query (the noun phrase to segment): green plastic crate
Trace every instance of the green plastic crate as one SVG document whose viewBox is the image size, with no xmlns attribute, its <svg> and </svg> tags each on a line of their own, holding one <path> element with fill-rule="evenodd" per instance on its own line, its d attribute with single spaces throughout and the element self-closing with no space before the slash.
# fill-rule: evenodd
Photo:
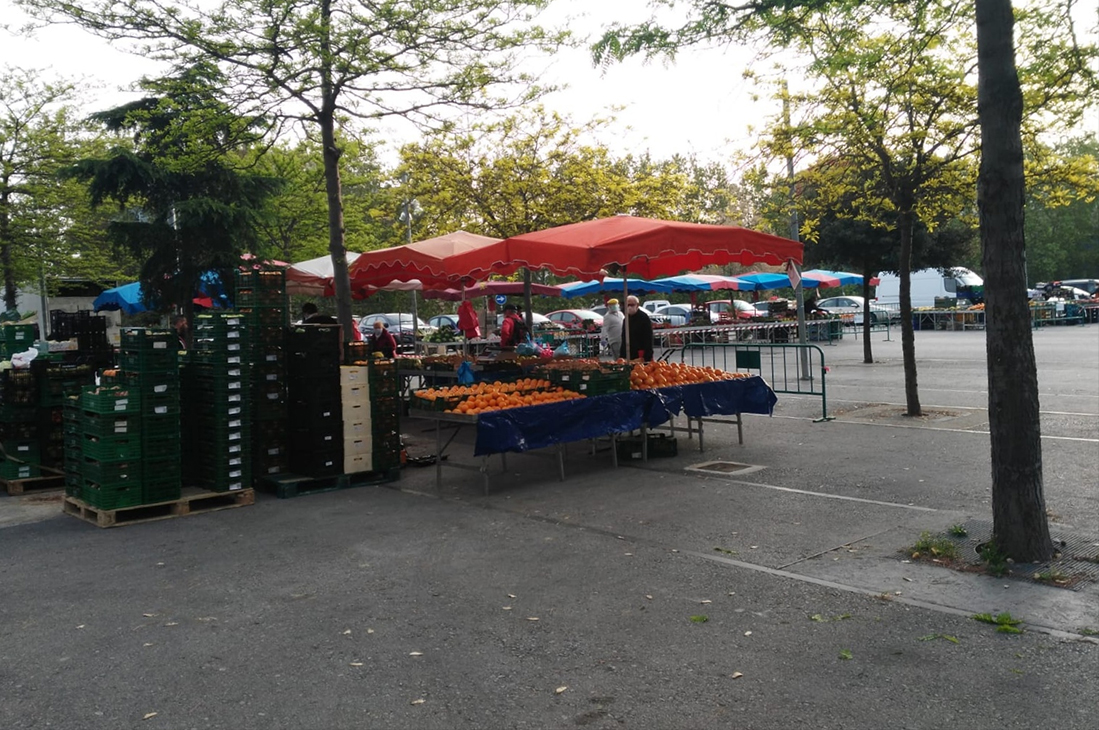
<svg viewBox="0 0 1099 730">
<path fill-rule="evenodd" d="M 92 506 L 102 509 L 110 510 L 136 506 L 143 503 L 142 487 L 140 483 L 121 485 L 100 485 L 86 478 L 81 489 L 82 500 Z"/>
<path fill-rule="evenodd" d="M 87 458 L 100 462 L 133 461 L 140 459 L 142 452 L 142 442 L 140 433 L 136 433 L 119 436 L 112 436 L 100 437 L 86 432 L 81 442 L 81 453 Z"/>
<path fill-rule="evenodd" d="M 87 412 L 97 414 L 118 414 L 125 413 L 136 414 L 140 413 L 141 400 L 139 391 L 131 388 L 116 386 L 102 387 L 86 386 L 82 389 L 81 400 L 81 408 Z"/>
</svg>

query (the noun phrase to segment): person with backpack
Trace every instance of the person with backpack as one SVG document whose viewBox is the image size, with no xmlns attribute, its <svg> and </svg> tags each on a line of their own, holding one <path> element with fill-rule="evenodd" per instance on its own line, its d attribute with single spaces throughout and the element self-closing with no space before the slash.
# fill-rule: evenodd
<svg viewBox="0 0 1099 730">
<path fill-rule="evenodd" d="M 512 349 L 527 340 L 529 334 L 529 330 L 524 319 L 519 314 L 514 304 L 507 304 L 504 308 L 505 315 L 501 328 L 501 337 L 500 348 L 505 349 Z"/>
</svg>

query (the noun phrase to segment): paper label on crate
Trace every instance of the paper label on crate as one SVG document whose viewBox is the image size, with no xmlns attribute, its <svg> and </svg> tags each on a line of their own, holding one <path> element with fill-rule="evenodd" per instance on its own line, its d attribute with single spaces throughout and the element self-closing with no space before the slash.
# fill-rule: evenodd
<svg viewBox="0 0 1099 730">
<path fill-rule="evenodd" d="M 225 318 L 223 321 L 232 326 L 240 326 L 242 321 L 240 317 L 232 317 L 230 318 Z"/>
<path fill-rule="evenodd" d="M 327 435 L 324 437 L 324 441 L 331 441 L 335 438 L 331 435 Z"/>
<path fill-rule="evenodd" d="M 17 448 L 17 452 L 27 452 L 29 453 L 31 449 L 30 445 L 22 445 L 18 447 Z"/>
<path fill-rule="evenodd" d="M 233 416 L 240 415 L 243 409 L 239 406 L 234 407 L 230 407 L 228 411 L 228 415 Z"/>
<path fill-rule="evenodd" d="M 159 415 L 163 415 L 168 413 L 168 406 L 155 406 L 154 409 L 154 414 Z"/>
<path fill-rule="evenodd" d="M 278 355 L 273 353 L 268 353 L 265 358 L 266 362 L 273 363 L 278 362 Z"/>
<path fill-rule="evenodd" d="M 156 342 L 152 343 L 152 349 L 167 349 L 168 343 L 161 341 Z"/>
<path fill-rule="evenodd" d="M 229 394 L 226 399 L 226 402 L 231 403 L 237 403 L 242 401 L 242 396 L 239 394 Z"/>
<path fill-rule="evenodd" d="M 158 394 L 167 392 L 168 388 L 168 384 L 158 384 L 153 387 L 153 392 Z"/>
<path fill-rule="evenodd" d="M 242 420 L 233 420 L 229 422 L 229 428 L 238 428 L 242 427 Z"/>
<path fill-rule="evenodd" d="M 321 417 L 324 418 L 328 418 L 332 416 L 334 412 L 330 411 L 325 411 L 321 413 Z"/>
<path fill-rule="evenodd" d="M 128 399 L 120 399 L 120 400 L 115 401 L 114 411 L 123 411 L 127 410 L 128 406 Z"/>
<path fill-rule="evenodd" d="M 233 390 L 239 390 L 242 386 L 242 381 L 232 381 L 228 383 L 228 389 Z"/>
<path fill-rule="evenodd" d="M 273 401 L 278 401 L 281 397 L 281 393 L 267 393 L 267 399 Z"/>
<path fill-rule="evenodd" d="M 230 377 L 241 377 L 242 373 L 239 368 L 235 368 L 227 371 L 227 375 Z"/>
<path fill-rule="evenodd" d="M 242 478 L 243 474 L 242 470 L 235 470 L 231 471 L 229 475 L 231 479 Z"/>
<path fill-rule="evenodd" d="M 230 484 L 229 487 L 229 491 L 237 491 L 242 489 L 244 484 L 240 483 L 236 483 L 234 484 Z"/>
<path fill-rule="evenodd" d="M 232 466 L 241 466 L 242 464 L 242 459 L 240 458 L 234 458 L 229 460 L 229 465 Z"/>
<path fill-rule="evenodd" d="M 227 343 L 226 350 L 230 352 L 236 352 L 241 350 L 241 345 L 238 343 Z"/>
<path fill-rule="evenodd" d="M 267 455 L 275 456 L 280 454 L 281 448 L 279 447 L 275 447 L 267 449 Z"/>
<path fill-rule="evenodd" d="M 281 467 L 276 465 L 277 466 L 274 466 L 268 467 L 267 472 L 269 474 L 274 474 L 278 473 L 281 469 Z"/>
<path fill-rule="evenodd" d="M 114 433 L 119 434 L 123 434 L 128 433 L 128 421 L 116 421 L 114 427 Z"/>
<path fill-rule="evenodd" d="M 268 373 L 266 376 L 266 380 L 271 382 L 278 381 L 279 376 L 278 373 Z"/>
<path fill-rule="evenodd" d="M 235 445 L 230 445 L 228 448 L 228 453 L 232 454 L 241 452 L 241 445 L 237 444 Z"/>
<path fill-rule="evenodd" d="M 231 330 L 227 333 L 227 337 L 231 339 L 240 337 L 240 333 L 239 330 Z"/>
<path fill-rule="evenodd" d="M 238 441 L 242 439 L 243 434 L 240 432 L 233 432 L 228 435 L 228 441 Z"/>
</svg>

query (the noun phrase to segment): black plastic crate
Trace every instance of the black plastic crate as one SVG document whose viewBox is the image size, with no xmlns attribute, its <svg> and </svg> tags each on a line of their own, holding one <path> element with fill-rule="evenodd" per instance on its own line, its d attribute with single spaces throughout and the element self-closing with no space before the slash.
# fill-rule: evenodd
<svg viewBox="0 0 1099 730">
<path fill-rule="evenodd" d="M 120 333 L 120 349 L 134 351 L 150 350 L 167 352 L 178 351 L 179 341 L 177 333 L 170 329 L 136 328 L 121 328 Z"/>
<path fill-rule="evenodd" d="M 343 470 L 343 456 L 341 448 L 323 452 L 291 452 L 289 461 L 291 472 L 310 477 L 318 477 L 333 476 L 341 474 Z"/>
<path fill-rule="evenodd" d="M 99 461 L 85 456 L 81 465 L 81 474 L 88 480 L 102 486 L 122 486 L 133 483 L 140 483 L 142 472 L 142 465 L 139 458 L 121 461 Z"/>
<path fill-rule="evenodd" d="M 6 442 L 11 441 L 19 441 L 36 439 L 38 435 L 39 425 L 35 420 L 16 422 L 0 421 L 0 441 Z"/>
<path fill-rule="evenodd" d="M 338 448 L 342 449 L 343 437 L 342 423 L 327 427 L 311 429 L 293 429 L 290 435 L 289 444 L 291 453 L 314 451 L 330 451 Z"/>
</svg>

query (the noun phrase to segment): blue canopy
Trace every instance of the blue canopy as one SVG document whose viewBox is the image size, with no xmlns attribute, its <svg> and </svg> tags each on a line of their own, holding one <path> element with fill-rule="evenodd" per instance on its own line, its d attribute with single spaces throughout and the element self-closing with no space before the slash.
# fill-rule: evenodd
<svg viewBox="0 0 1099 730">
<path fill-rule="evenodd" d="M 792 285 L 786 274 L 772 273 L 751 273 L 747 274 L 737 274 L 736 279 L 745 285 L 743 290 L 750 290 L 755 291 L 777 289 L 791 287 Z"/>
<path fill-rule="evenodd" d="M 561 295 L 566 298 L 585 296 L 599 292 L 623 292 L 623 278 L 606 277 L 602 281 L 572 282 L 561 286 Z M 672 287 L 657 282 L 631 278 L 625 280 L 629 292 L 636 293 L 669 293 L 673 291 Z"/>
<path fill-rule="evenodd" d="M 148 310 L 142 300 L 142 290 L 140 282 L 134 282 L 103 291 L 93 302 L 94 312 L 119 310 L 128 315 L 137 314 Z M 225 293 L 217 273 L 209 271 L 202 275 L 198 293 L 202 296 L 210 298 L 215 307 L 224 308 L 232 305 Z"/>
</svg>

